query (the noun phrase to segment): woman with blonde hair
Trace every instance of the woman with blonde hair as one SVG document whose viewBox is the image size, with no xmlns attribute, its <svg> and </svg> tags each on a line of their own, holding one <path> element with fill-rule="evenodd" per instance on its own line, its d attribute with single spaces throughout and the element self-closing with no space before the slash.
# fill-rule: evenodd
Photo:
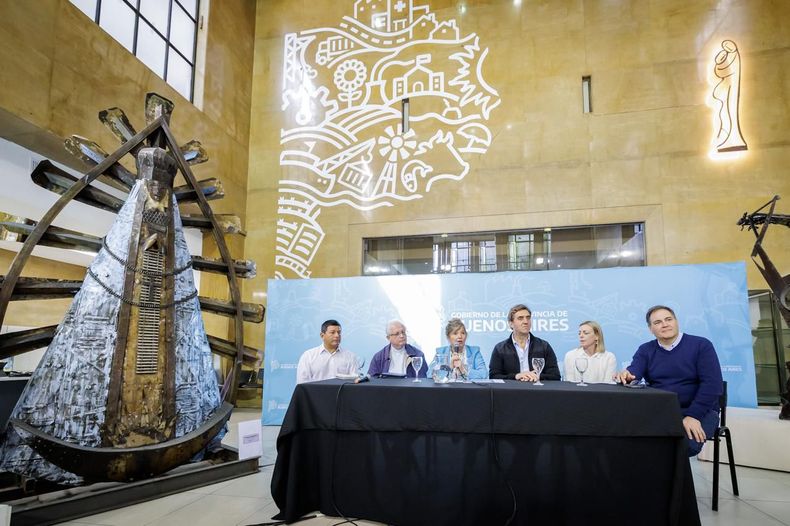
<svg viewBox="0 0 790 526">
<path fill-rule="evenodd" d="M 451 318 L 444 329 L 449 345 L 436 349 L 436 356 L 427 370 L 433 371 L 441 356 L 447 356 L 447 363 L 452 371 L 451 375 L 457 380 L 466 379 L 471 380 L 488 378 L 488 369 L 478 347 L 466 345 L 467 335 L 464 323 L 459 318 Z"/>
<path fill-rule="evenodd" d="M 580 382 L 583 377 L 584 382 L 597 383 L 611 383 L 616 370 L 616 358 L 613 353 L 606 351 L 603 333 L 600 325 L 594 321 L 585 321 L 580 324 L 578 333 L 580 346 L 568 352 L 564 359 L 564 380 L 571 382 Z"/>
</svg>

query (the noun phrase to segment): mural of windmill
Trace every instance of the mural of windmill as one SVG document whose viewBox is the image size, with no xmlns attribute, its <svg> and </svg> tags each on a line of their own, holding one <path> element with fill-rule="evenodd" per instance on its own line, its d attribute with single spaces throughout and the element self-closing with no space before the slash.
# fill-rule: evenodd
<svg viewBox="0 0 790 526">
<path fill-rule="evenodd" d="M 114 108 L 100 112 L 99 118 L 123 144 L 109 155 L 95 143 L 75 135 L 66 141 L 66 149 L 93 167 L 79 180 L 44 160 L 31 175 L 36 184 L 62 195 L 40 220 L 1 224 L 24 243 L 3 279 L 0 291 L 0 324 L 10 301 L 75 297 L 61 324 L 0 335 L 0 360 L 43 346 L 49 346 L 16 406 L 0 444 L 0 470 L 66 484 L 103 480 L 130 481 L 160 474 L 191 459 L 222 434 L 235 401 L 242 365 L 257 366 L 259 352 L 243 344 L 243 322 L 262 322 L 264 307 L 241 302 L 238 279 L 255 277 L 254 262 L 232 259 L 224 238 L 225 234 L 243 234 L 238 217 L 214 215 L 208 201 L 223 197 L 222 185 L 216 179 L 196 180 L 189 166 L 209 160 L 199 141 L 179 146 L 169 127 L 173 103 L 153 93 L 146 96 L 146 127 L 137 133 L 122 110 Z M 82 282 L 20 276 L 36 244 L 98 252 Z M 72 199 L 118 214 L 107 235 L 101 238 L 52 226 L 53 221 Z M 231 301 L 199 297 L 191 274 L 195 270 L 226 275 Z M 183 232 L 185 226 L 212 232 L 221 258 L 214 260 L 189 255 Z M 203 325 L 201 309 L 234 319 L 235 342 L 206 335 Z M 213 367 L 213 353 L 230 359 L 232 364 L 220 385 Z M 123 200 L 91 183 L 98 179 L 128 194 Z M 178 205 L 196 202 L 201 214 L 181 215 Z M 128 154 L 135 158 L 137 174 L 126 169 L 119 161 Z M 187 184 L 173 187 L 178 172 Z"/>
</svg>

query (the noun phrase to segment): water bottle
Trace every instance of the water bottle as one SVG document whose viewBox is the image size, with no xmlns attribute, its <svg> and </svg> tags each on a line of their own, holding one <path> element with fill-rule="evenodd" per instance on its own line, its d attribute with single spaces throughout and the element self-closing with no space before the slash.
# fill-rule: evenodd
<svg viewBox="0 0 790 526">
<path fill-rule="evenodd" d="M 435 383 L 438 383 L 442 384 L 450 382 L 450 377 L 451 369 L 449 365 L 449 358 L 448 354 L 441 354 L 437 356 L 436 361 L 436 365 L 433 374 Z"/>
</svg>

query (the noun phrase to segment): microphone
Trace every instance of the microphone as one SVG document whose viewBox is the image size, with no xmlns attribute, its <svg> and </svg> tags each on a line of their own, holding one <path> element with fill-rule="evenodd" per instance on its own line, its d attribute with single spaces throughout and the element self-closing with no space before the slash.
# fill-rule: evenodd
<svg viewBox="0 0 790 526">
<path fill-rule="evenodd" d="M 358 378 L 353 382 L 357 384 L 370 381 L 370 375 L 366 374 L 365 375 Z"/>
<path fill-rule="evenodd" d="M 453 352 L 458 358 L 459 362 L 457 366 L 454 365 L 456 363 L 453 359 L 453 368 L 451 375 L 457 380 L 459 378 L 465 380 L 467 379 L 467 373 L 465 370 L 461 353 L 463 352 L 460 341 L 456 341 L 453 347 Z"/>
</svg>

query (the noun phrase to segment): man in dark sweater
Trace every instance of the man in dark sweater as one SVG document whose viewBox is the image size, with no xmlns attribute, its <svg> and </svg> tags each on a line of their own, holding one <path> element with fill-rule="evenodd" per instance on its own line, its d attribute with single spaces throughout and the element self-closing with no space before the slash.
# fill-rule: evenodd
<svg viewBox="0 0 790 526">
<path fill-rule="evenodd" d="M 507 379 L 534 382 L 538 381 L 538 375 L 534 370 L 532 363 L 533 358 L 544 358 L 544 366 L 539 378 L 547 380 L 560 380 L 560 374 L 555 353 L 549 343 L 531 334 L 531 311 L 526 305 L 518 304 L 510 309 L 508 316 L 509 325 L 513 331 L 509 337 L 495 346 L 489 364 L 489 377 L 493 379 Z"/>
<path fill-rule="evenodd" d="M 659 305 L 647 310 L 646 318 L 650 331 L 656 336 L 656 340 L 645 343 L 639 347 L 627 369 L 617 375 L 617 381 L 624 383 L 643 378 L 653 387 L 677 393 L 683 416 L 683 425 L 689 440 L 689 456 L 695 456 L 700 452 L 707 437 L 712 435 L 719 421 L 719 398 L 723 390 L 723 384 L 720 364 L 713 345 L 708 339 L 680 332 L 675 313 L 671 308 Z"/>
<path fill-rule="evenodd" d="M 392 320 L 386 324 L 386 335 L 390 343 L 376 353 L 371 360 L 368 371 L 368 375 L 375 376 L 386 374 L 403 375 L 407 377 L 426 377 L 428 368 L 423 351 L 407 343 L 407 334 L 405 325 L 399 320 Z M 416 357 L 422 358 L 418 373 L 414 371 L 412 359 Z"/>
</svg>

